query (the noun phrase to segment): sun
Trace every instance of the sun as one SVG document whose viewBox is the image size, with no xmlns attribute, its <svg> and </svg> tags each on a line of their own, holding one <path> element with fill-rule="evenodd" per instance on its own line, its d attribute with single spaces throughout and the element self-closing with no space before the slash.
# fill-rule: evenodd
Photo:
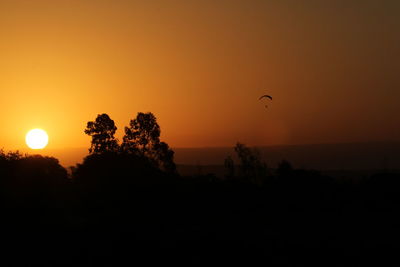
<svg viewBox="0 0 400 267">
<path fill-rule="evenodd" d="M 25 137 L 26 143 L 31 149 L 41 149 L 45 148 L 48 143 L 48 136 L 46 132 L 44 130 L 40 129 L 31 129 L 26 135 L 26 139 Z"/>
</svg>

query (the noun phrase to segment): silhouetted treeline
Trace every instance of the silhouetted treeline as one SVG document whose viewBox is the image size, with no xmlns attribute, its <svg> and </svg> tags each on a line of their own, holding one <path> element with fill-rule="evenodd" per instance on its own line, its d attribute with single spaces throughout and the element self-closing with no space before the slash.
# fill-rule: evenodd
<svg viewBox="0 0 400 267">
<path fill-rule="evenodd" d="M 18 153 L 0 153 L 0 190 L 2 218 L 1 225 L 3 242 L 6 246 L 2 256 L 3 266 L 122 266 L 143 263 L 147 265 L 177 263 L 188 265 L 229 264 L 236 263 L 244 266 L 264 264 L 289 266 L 298 265 L 349 266 L 370 264 L 388 265 L 395 262 L 400 232 L 398 215 L 400 202 L 400 176 L 396 174 L 382 173 L 360 180 L 338 180 L 322 175 L 317 171 L 296 169 L 286 160 L 274 168 L 268 167 L 260 158 L 256 151 L 238 143 L 235 148 L 239 161 L 235 163 L 231 156 L 224 162 L 228 172 L 223 180 L 210 174 L 184 178 L 158 161 L 159 128 L 154 125 L 148 129 L 155 129 L 154 142 L 134 143 L 138 139 L 129 137 L 129 149 L 121 149 L 121 145 L 113 139 L 114 127 L 108 127 L 106 131 L 90 131 L 92 137 L 93 133 L 106 135 L 93 138 L 90 154 L 69 173 L 52 157 L 22 155 Z M 93 124 L 88 124 L 88 129 L 99 129 Z M 146 136 L 139 131 L 136 136 Z M 170 165 L 174 162 L 167 156 Z"/>
<path fill-rule="evenodd" d="M 122 144 L 119 144 L 118 141 L 114 136 L 117 129 L 113 120 L 106 114 L 99 114 L 95 121 L 89 121 L 84 132 L 92 138 L 91 145 L 89 149 L 89 153 L 92 154 L 115 153 L 129 155 L 145 159 L 158 168 L 169 173 L 173 173 L 177 170 L 173 158 L 174 153 L 169 147 L 167 143 L 160 141 L 160 135 L 161 131 L 154 115 L 150 112 L 146 113 L 139 112 L 136 118 L 130 121 L 129 127 L 125 127 L 125 133 Z"/>
</svg>

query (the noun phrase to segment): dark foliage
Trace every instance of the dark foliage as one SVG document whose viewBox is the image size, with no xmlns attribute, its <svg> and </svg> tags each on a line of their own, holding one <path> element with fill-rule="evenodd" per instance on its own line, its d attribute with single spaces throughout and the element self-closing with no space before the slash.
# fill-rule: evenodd
<svg viewBox="0 0 400 267">
<path fill-rule="evenodd" d="M 152 165 L 146 158 L 135 155 L 123 153 L 110 152 L 108 153 L 90 155 L 85 158 L 82 164 L 79 164 L 73 173 L 72 178 L 80 194 L 86 203 L 97 205 L 111 205 L 117 203 L 122 203 L 129 200 L 134 194 L 135 190 L 139 187 L 150 187 L 162 182 L 161 179 L 167 176 Z"/>
<path fill-rule="evenodd" d="M 219 179 L 210 174 L 196 177 L 182 177 L 162 171 L 145 157 L 135 154 L 114 152 L 94 153 L 89 155 L 74 169 L 70 178 L 55 158 L 0 152 L 1 189 L 0 193 L 3 218 L 0 224 L 2 231 L 2 241 L 7 245 L 3 251 L 2 266 L 122 266 L 140 264 L 211 264 L 270 265 L 289 266 L 298 265 L 349 266 L 370 264 L 379 265 L 392 265 L 399 263 L 396 257 L 400 235 L 398 214 L 400 202 L 400 175 L 384 173 L 368 177 L 361 181 L 337 180 L 322 175 L 318 172 L 293 168 L 289 162 L 283 161 L 276 170 L 256 174 L 259 178 L 250 177 L 255 171 L 246 171 L 232 179 Z M 241 146 L 242 162 L 256 162 L 249 151 Z M 233 160 L 226 163 L 229 168 L 234 167 Z"/>
<path fill-rule="evenodd" d="M 155 116 L 151 113 L 146 113 L 138 112 L 136 119 L 130 121 L 130 126 L 125 128 L 125 134 L 123 138 L 122 148 L 124 152 L 144 157 L 150 160 L 155 166 L 169 173 L 173 173 L 177 170 L 173 159 L 174 151 L 170 149 L 167 143 L 160 141 L 160 135 L 161 131 Z"/>
<path fill-rule="evenodd" d="M 225 159 L 224 164 L 224 166 L 226 170 L 226 175 L 224 176 L 228 179 L 233 179 L 235 176 L 235 169 L 234 162 L 231 156 L 229 156 Z"/>
<path fill-rule="evenodd" d="M 91 146 L 89 149 L 89 153 L 95 153 L 114 152 L 119 149 L 118 142 L 114 136 L 117 129 L 113 120 L 106 114 L 99 114 L 95 121 L 89 121 L 86 128 L 84 132 L 88 135 L 92 137 Z"/>
<path fill-rule="evenodd" d="M 156 167 L 165 172 L 172 174 L 176 173 L 176 166 L 174 162 L 174 151 L 169 147 L 167 143 L 160 141 L 160 135 L 161 131 L 155 116 L 151 113 L 145 113 L 139 112 L 136 118 L 130 121 L 130 126 L 125 128 L 125 134 L 123 138 L 123 142 L 120 147 L 117 140 L 114 136 L 117 129 L 113 120 L 106 114 L 99 114 L 95 121 L 89 121 L 84 132 L 92 137 L 91 146 L 89 149 L 89 154 L 108 154 L 112 155 L 125 154 L 125 157 L 136 158 L 140 158 L 145 159 Z"/>
<path fill-rule="evenodd" d="M 152 147 L 159 142 L 160 132 L 160 128 L 156 121 L 155 116 L 151 113 L 143 113 L 139 112 L 136 119 L 130 121 L 130 126 L 125 128 L 125 135 L 123 139 L 123 146 L 126 150 L 139 153 L 144 156 L 150 156 L 152 151 Z"/>
<path fill-rule="evenodd" d="M 263 183 L 267 175 L 267 168 L 266 163 L 261 160 L 260 153 L 257 149 L 252 149 L 241 143 L 237 143 L 234 149 L 239 159 L 240 163 L 238 167 L 238 172 L 239 173 L 235 174 L 235 165 L 233 159 L 229 155 L 225 160 L 224 164 L 227 171 L 227 178 L 233 179 L 237 178 L 241 180 L 247 180 L 254 183 L 259 184 Z"/>
</svg>

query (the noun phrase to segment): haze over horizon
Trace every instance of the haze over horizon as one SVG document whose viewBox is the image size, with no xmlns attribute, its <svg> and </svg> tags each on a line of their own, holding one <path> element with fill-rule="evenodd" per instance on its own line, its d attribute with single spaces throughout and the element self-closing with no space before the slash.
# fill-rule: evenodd
<svg viewBox="0 0 400 267">
<path fill-rule="evenodd" d="M 49 133 L 49 146 L 40 153 L 57 149 L 69 149 L 89 146 L 90 138 L 83 133 L 87 122 L 95 119 L 97 114 L 106 113 L 116 122 L 118 139 L 122 140 L 123 128 L 141 111 L 154 113 L 161 127 L 161 138 L 172 147 L 231 147 L 238 141 L 251 145 L 277 145 L 383 141 L 400 141 L 400 121 L 398 100 L 400 96 L 400 53 L 400 2 L 388 0 L 380 1 L 281 1 L 150 1 L 27 1 L 0 1 L 0 97 L 1 117 L 0 146 L 7 150 L 25 148 L 24 137 L 29 129 L 40 127 Z M 267 93 L 274 97 L 267 110 L 258 97 Z"/>
<path fill-rule="evenodd" d="M 288 145 L 256 146 L 251 148 L 257 148 L 261 153 L 261 159 L 266 162 L 268 168 L 276 168 L 282 160 L 289 160 L 295 167 L 322 170 L 346 170 L 350 171 L 365 170 L 377 171 L 385 169 L 400 171 L 400 142 L 367 142 L 365 143 L 310 144 L 306 145 Z M 184 165 L 192 166 L 194 169 L 190 171 L 197 171 L 197 166 L 220 166 L 223 168 L 224 161 L 230 154 L 238 164 L 237 157 L 232 145 L 224 147 L 191 147 L 193 148 L 172 147 L 175 153 L 175 163 L 181 166 Z M 18 151 L 25 153 L 31 154 L 39 154 L 54 157 L 59 160 L 61 165 L 67 168 L 83 162 L 83 158 L 88 155 L 88 148 L 80 147 L 82 148 L 56 149 L 47 149 L 38 151 L 34 151 L 27 149 Z"/>
</svg>

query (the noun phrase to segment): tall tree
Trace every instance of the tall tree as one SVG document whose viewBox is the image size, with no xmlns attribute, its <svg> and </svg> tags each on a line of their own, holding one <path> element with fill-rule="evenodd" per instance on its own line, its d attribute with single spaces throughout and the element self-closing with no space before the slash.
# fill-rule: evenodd
<svg viewBox="0 0 400 267">
<path fill-rule="evenodd" d="M 252 150 L 245 145 L 240 143 L 237 143 L 234 149 L 240 161 L 240 175 L 244 178 L 257 183 L 261 182 L 260 180 L 264 178 L 266 175 L 267 168 L 265 162 L 262 162 L 260 152 L 256 149 Z"/>
<path fill-rule="evenodd" d="M 176 166 L 173 159 L 174 154 L 174 150 L 170 149 L 168 144 L 164 142 L 160 142 L 156 144 L 155 144 L 153 148 L 154 150 L 154 158 L 156 162 L 157 165 L 163 170 L 169 173 L 175 173 L 176 171 Z"/>
<path fill-rule="evenodd" d="M 116 152 L 119 148 L 118 142 L 114 135 L 117 129 L 114 122 L 106 113 L 98 115 L 95 121 L 89 121 L 86 128 L 84 132 L 88 135 L 92 137 L 91 146 L 89 149 L 89 153 L 94 153 L 98 154 L 106 152 Z"/>
<path fill-rule="evenodd" d="M 143 156 L 149 156 L 148 154 L 150 153 L 154 145 L 160 142 L 159 138 L 160 136 L 160 127 L 156 121 L 156 117 L 150 112 L 146 113 L 138 112 L 136 119 L 130 121 L 129 127 L 125 127 L 125 134 L 123 138 L 123 143 L 122 145 L 124 150 L 130 152 L 138 153 Z"/>
<path fill-rule="evenodd" d="M 139 155 L 147 158 L 158 167 L 168 172 L 175 172 L 176 168 L 173 158 L 174 153 L 165 142 L 160 142 L 160 128 L 156 120 L 156 117 L 150 112 L 146 113 L 138 112 L 136 119 L 130 121 L 129 127 L 125 127 L 125 133 L 122 146 L 123 151 Z"/>
</svg>

